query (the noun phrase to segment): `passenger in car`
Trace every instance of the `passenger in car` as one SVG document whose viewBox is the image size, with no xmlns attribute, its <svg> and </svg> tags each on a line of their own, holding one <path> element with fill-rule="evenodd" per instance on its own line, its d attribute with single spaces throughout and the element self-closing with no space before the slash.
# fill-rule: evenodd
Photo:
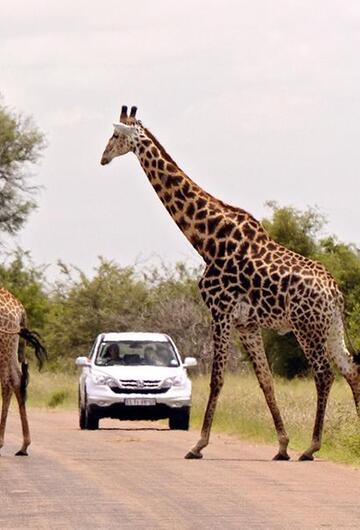
<svg viewBox="0 0 360 530">
<path fill-rule="evenodd" d="M 168 350 L 166 346 L 159 346 L 157 350 L 158 361 L 158 365 L 163 366 L 169 366 L 169 354 Z"/>
<path fill-rule="evenodd" d="M 146 346 L 144 350 L 144 358 L 145 364 L 150 365 L 160 365 L 159 360 L 157 354 L 153 346 Z"/>
</svg>

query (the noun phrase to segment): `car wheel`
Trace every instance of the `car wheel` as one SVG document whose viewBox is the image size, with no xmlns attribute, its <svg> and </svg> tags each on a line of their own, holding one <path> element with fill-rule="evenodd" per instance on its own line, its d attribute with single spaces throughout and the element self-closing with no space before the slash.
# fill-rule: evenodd
<svg viewBox="0 0 360 530">
<path fill-rule="evenodd" d="M 87 429 L 86 428 L 86 413 L 85 406 L 81 404 L 80 386 L 79 389 L 78 397 L 79 409 L 79 426 L 81 430 Z"/>
<path fill-rule="evenodd" d="M 188 430 L 190 421 L 190 407 L 183 407 L 183 408 L 173 411 L 169 419 L 169 428 L 172 430 Z"/>
<path fill-rule="evenodd" d="M 79 426 L 81 430 L 87 429 L 86 428 L 86 414 L 85 409 L 81 408 L 80 407 L 79 414 Z"/>
<path fill-rule="evenodd" d="M 88 409 L 86 411 L 86 429 L 91 430 L 97 430 L 99 427 L 99 418 L 92 412 Z"/>
</svg>

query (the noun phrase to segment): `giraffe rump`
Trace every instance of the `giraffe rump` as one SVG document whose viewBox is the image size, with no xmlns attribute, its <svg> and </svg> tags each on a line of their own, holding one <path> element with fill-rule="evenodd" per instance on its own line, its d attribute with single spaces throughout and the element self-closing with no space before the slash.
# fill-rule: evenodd
<svg viewBox="0 0 360 530">
<path fill-rule="evenodd" d="M 21 338 L 22 338 L 35 350 L 35 354 L 37 358 L 39 370 L 41 370 L 44 363 L 48 357 L 47 351 L 41 343 L 39 334 L 26 328 L 21 328 L 19 334 Z"/>
</svg>

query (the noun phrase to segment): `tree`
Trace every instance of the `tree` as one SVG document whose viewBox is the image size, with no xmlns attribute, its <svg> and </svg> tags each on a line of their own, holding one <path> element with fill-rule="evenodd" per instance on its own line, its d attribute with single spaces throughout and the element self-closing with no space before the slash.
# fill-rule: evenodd
<svg viewBox="0 0 360 530">
<path fill-rule="evenodd" d="M 31 118 L 16 114 L 0 104 L 0 232 L 14 234 L 22 227 L 30 212 L 37 205 L 33 198 L 37 187 L 30 184 L 29 165 L 37 162 L 42 150 L 45 146 L 44 136 L 34 124 Z"/>
<path fill-rule="evenodd" d="M 29 254 L 18 249 L 7 258 L 0 266 L 0 285 L 6 289 L 19 299 L 24 306 L 27 314 L 28 326 L 41 332 L 43 330 L 49 308 L 49 301 L 45 286 L 44 271 L 40 268 L 32 263 Z"/>
<path fill-rule="evenodd" d="M 94 276 L 90 278 L 84 273 L 78 269 L 70 268 L 60 263 L 63 279 L 59 281 L 54 292 L 50 295 L 51 307 L 45 328 L 45 335 L 46 343 L 51 354 L 53 367 L 63 370 L 67 360 L 69 366 L 74 366 L 75 356 L 87 354 L 94 339 L 100 332 L 117 331 L 125 331 L 142 329 L 143 314 L 146 310 L 147 302 L 147 288 L 143 281 L 136 278 L 132 267 L 121 267 L 113 262 L 100 258 L 100 264 L 96 267 Z"/>
<path fill-rule="evenodd" d="M 272 209 L 272 219 L 263 219 L 262 223 L 272 238 L 285 247 L 307 257 L 313 257 L 317 252 L 319 234 L 324 226 L 326 221 L 323 215 L 316 208 L 308 208 L 304 212 L 292 207 L 281 207 L 274 201 L 269 201 L 265 204 Z"/>
<path fill-rule="evenodd" d="M 183 262 L 178 262 L 173 268 L 163 264 L 160 269 L 153 267 L 145 276 L 149 288 L 150 299 L 149 310 L 144 323 L 148 331 L 156 331 L 166 333 L 173 338 L 183 358 L 187 356 L 195 356 L 198 361 L 198 371 L 205 372 L 211 367 L 212 351 L 212 345 L 210 319 L 208 310 L 203 302 L 198 288 L 198 284 L 201 268 L 188 268 Z"/>
</svg>

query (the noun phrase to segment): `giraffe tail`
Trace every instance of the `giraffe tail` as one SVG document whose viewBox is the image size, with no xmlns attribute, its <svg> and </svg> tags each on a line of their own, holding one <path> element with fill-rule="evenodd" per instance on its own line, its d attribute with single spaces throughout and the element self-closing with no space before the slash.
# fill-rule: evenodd
<svg viewBox="0 0 360 530">
<path fill-rule="evenodd" d="M 360 366 L 360 351 L 356 351 L 358 352 L 353 353 L 353 357 L 354 363 Z"/>
<path fill-rule="evenodd" d="M 27 361 L 23 361 L 21 364 L 21 372 L 20 389 L 20 393 L 23 400 L 23 402 L 25 402 L 27 398 L 27 388 L 29 381 L 29 376 L 28 365 Z"/>
<path fill-rule="evenodd" d="M 25 327 L 22 327 L 19 333 L 20 337 L 24 339 L 35 351 L 38 362 L 39 369 L 40 371 L 44 363 L 48 358 L 47 351 L 40 341 L 40 337 L 38 333 L 30 330 Z M 26 363 L 22 362 L 22 367 Z"/>
<path fill-rule="evenodd" d="M 360 366 L 360 350 L 356 351 L 350 338 L 348 330 L 345 322 L 344 311 L 342 307 L 342 318 L 344 331 L 346 339 L 348 343 L 349 349 L 353 359 L 354 363 Z"/>
</svg>

